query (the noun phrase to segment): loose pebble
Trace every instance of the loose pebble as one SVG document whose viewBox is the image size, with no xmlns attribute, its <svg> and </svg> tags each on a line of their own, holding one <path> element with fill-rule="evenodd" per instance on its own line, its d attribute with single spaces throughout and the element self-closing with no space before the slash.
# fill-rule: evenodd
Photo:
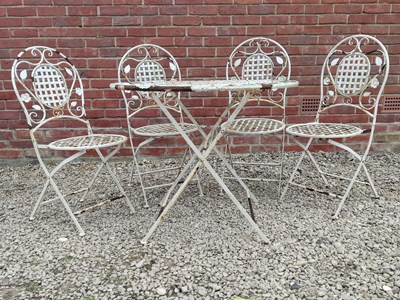
<svg viewBox="0 0 400 300">
<path fill-rule="evenodd" d="M 356 183 L 337 221 L 331 218 L 339 203 L 339 199 L 291 186 L 284 199 L 279 200 L 275 182 L 252 182 L 248 185 L 258 199 L 253 205 L 256 221 L 269 240 L 264 243 L 230 199 L 223 193 L 207 171 L 200 174 L 204 196 L 200 196 L 196 180 L 191 182 L 145 245 L 141 242 L 159 213 L 159 204 L 166 192 L 162 187 L 149 192 L 149 208 L 145 208 L 138 180 L 135 176 L 130 184 L 131 161 L 114 159 L 110 164 L 134 205 L 136 212 L 132 214 L 122 198 L 79 215 L 78 220 L 85 232 L 85 236 L 80 236 L 63 205 L 57 201 L 40 206 L 34 220 L 29 220 L 30 213 L 46 179 L 38 164 L 21 166 L 0 165 L 0 188 L 2 195 L 0 202 L 0 299 L 87 299 L 186 300 L 239 299 L 254 300 L 277 299 L 400 299 L 400 221 L 400 153 L 372 153 L 366 162 L 380 197 L 371 200 L 372 191 L 366 186 Z M 74 212 L 119 195 L 113 180 L 101 172 L 84 202 L 77 194 L 66 198 Z M 59 172 L 58 182 L 62 191 L 74 190 L 88 182 L 97 165 L 91 160 L 67 165 Z M 330 170 L 336 167 L 339 174 L 346 176 L 346 170 L 352 162 L 345 153 L 316 153 L 314 155 L 322 167 Z M 296 176 L 296 182 L 316 184 L 321 190 L 324 186 L 320 176 L 304 165 Z M 248 206 L 246 193 L 235 181 L 225 180 L 247 212 Z M 177 160 L 148 159 L 141 161 L 142 167 L 176 166 Z M 287 177 L 300 153 L 287 153 L 283 178 Z M 274 153 L 251 155 L 254 160 L 260 162 L 276 157 Z M 252 165 L 252 171 L 258 175 L 263 174 L 260 165 Z M 218 159 L 214 156 L 209 159 L 212 165 L 218 166 Z M 160 180 L 174 177 L 169 174 L 158 174 Z M 244 172 L 247 167 L 238 165 L 238 170 Z M 337 183 L 337 178 L 329 178 L 329 183 Z M 50 187 L 47 196 L 52 197 Z"/>
<path fill-rule="evenodd" d="M 162 296 L 167 294 L 167 290 L 165 288 L 161 287 L 158 287 L 156 291 L 158 295 Z"/>
</svg>

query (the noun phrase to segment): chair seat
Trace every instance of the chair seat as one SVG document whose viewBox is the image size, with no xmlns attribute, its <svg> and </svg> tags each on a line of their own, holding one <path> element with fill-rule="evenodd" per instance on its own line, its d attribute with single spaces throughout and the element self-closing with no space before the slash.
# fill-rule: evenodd
<svg viewBox="0 0 400 300">
<path fill-rule="evenodd" d="M 170 136 L 179 135 L 178 131 L 173 124 L 169 123 L 165 123 L 161 124 L 156 124 L 148 125 L 137 128 L 132 129 L 133 133 L 137 135 L 151 137 L 155 137 Z M 179 123 L 181 127 L 185 133 L 189 133 L 197 131 L 198 129 L 195 124 L 185 123 Z"/>
<path fill-rule="evenodd" d="M 226 129 L 227 133 L 231 134 L 242 135 L 252 135 L 269 134 L 281 131 L 284 129 L 285 125 L 282 121 L 272 119 L 264 118 L 240 118 L 242 119 L 237 119 L 232 122 L 228 127 L 226 122 L 221 125 L 223 128 L 227 127 Z"/>
<path fill-rule="evenodd" d="M 93 134 L 91 135 L 70 137 L 72 138 L 61 139 L 53 142 L 48 145 L 48 148 L 55 150 L 86 150 L 99 148 L 103 148 L 115 146 L 124 143 L 128 138 L 122 135 L 108 134 Z"/>
<path fill-rule="evenodd" d="M 345 124 L 331 123 L 307 123 L 305 124 L 299 124 L 288 126 L 286 130 L 289 134 L 302 137 L 331 139 L 334 138 L 344 138 L 359 135 L 364 131 L 360 128 L 352 125 Z"/>
</svg>

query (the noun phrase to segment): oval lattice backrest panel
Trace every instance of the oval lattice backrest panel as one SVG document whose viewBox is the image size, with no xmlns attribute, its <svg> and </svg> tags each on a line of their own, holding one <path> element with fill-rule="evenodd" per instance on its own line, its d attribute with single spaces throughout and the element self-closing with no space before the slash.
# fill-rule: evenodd
<svg viewBox="0 0 400 300">
<path fill-rule="evenodd" d="M 377 38 L 367 35 L 360 34 L 347 37 L 337 43 L 330 51 L 325 59 L 322 69 L 321 76 L 320 103 L 317 114 L 317 120 L 319 114 L 323 112 L 333 114 L 353 113 L 359 111 L 367 114 L 369 117 L 376 118 L 378 105 L 388 77 L 389 67 L 389 57 L 385 47 Z"/>
<path fill-rule="evenodd" d="M 51 65 L 39 65 L 35 67 L 32 73 L 34 89 L 37 96 L 40 101 L 46 106 L 50 108 L 63 107 L 68 100 L 68 92 L 67 87 L 64 76 L 62 74 L 57 68 Z"/>
<path fill-rule="evenodd" d="M 268 56 L 264 54 L 259 53 L 249 56 L 245 61 L 242 68 L 242 79 L 247 80 L 259 80 L 270 79 L 272 78 L 274 65 L 272 61 Z"/>
<path fill-rule="evenodd" d="M 158 62 L 151 60 L 145 60 L 141 62 L 140 62 L 136 68 L 135 73 L 135 77 L 136 81 L 142 82 L 155 81 L 159 81 L 166 80 L 166 77 L 164 68 Z"/>
<path fill-rule="evenodd" d="M 370 63 L 368 58 L 365 54 L 361 53 L 351 53 L 342 59 L 338 67 L 335 80 L 338 92 L 343 95 L 351 96 L 359 94 L 363 90 L 364 90 L 368 82 L 371 68 Z"/>
<path fill-rule="evenodd" d="M 245 40 L 234 48 L 229 57 L 226 66 L 226 80 L 283 80 L 290 79 L 291 71 L 291 66 L 290 59 L 285 49 L 277 41 L 264 37 L 256 37 Z M 279 109 L 274 110 L 274 114 L 281 116 L 286 103 L 286 89 L 280 90 L 267 90 L 257 93 L 247 101 L 254 106 L 256 101 L 259 106 L 261 102 L 268 106 L 274 106 Z M 236 106 L 238 103 L 238 94 L 234 92 L 229 92 L 229 102 L 234 101 Z M 267 110 L 259 109 L 254 109 L 251 116 L 265 116 L 265 113 L 260 113 Z"/>
<path fill-rule="evenodd" d="M 83 84 L 78 71 L 67 57 L 58 50 L 44 46 L 33 46 L 27 48 L 19 53 L 13 64 L 11 72 L 11 77 L 14 91 L 19 101 L 27 119 L 28 124 L 32 126 L 40 126 L 49 119 L 54 117 L 83 118 L 85 115 Z"/>
</svg>

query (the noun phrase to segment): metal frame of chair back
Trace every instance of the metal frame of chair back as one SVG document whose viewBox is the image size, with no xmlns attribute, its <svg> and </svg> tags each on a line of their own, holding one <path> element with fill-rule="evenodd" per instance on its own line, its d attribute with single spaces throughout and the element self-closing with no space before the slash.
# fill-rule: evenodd
<svg viewBox="0 0 400 300">
<path fill-rule="evenodd" d="M 152 97 L 157 96 L 161 97 L 165 107 L 175 115 L 182 129 L 187 133 L 193 133 L 198 130 L 197 126 L 184 120 L 184 114 L 176 99 L 180 97 L 180 93 L 169 93 L 155 92 L 155 94 L 150 92 L 123 90 L 121 92 L 125 102 L 127 123 L 133 159 L 133 165 L 130 178 L 132 182 L 133 176 L 138 176 L 146 207 L 149 207 L 148 202 L 147 191 L 153 189 L 164 187 L 172 185 L 175 175 L 170 178 L 166 175 L 175 172 L 178 174 L 188 154 L 188 147 L 186 150 L 181 161 L 178 165 L 170 167 L 146 170 L 140 166 L 139 158 L 142 147 L 149 144 L 157 139 L 170 136 L 181 136 L 176 128 L 165 118 L 154 118 L 150 119 L 147 117 L 140 119 L 140 114 L 147 110 L 158 110 L 161 116 L 163 115 L 162 111 Z M 152 44 L 140 44 L 128 50 L 121 59 L 118 68 L 118 82 L 127 84 L 137 82 L 177 81 L 181 81 L 181 72 L 177 62 L 170 52 L 160 46 Z M 157 174 L 162 174 L 163 179 L 162 183 L 147 183 L 145 179 Z M 143 139 L 136 147 L 134 143 L 134 139 L 139 137 Z M 198 179 L 198 184 L 201 195 L 202 193 L 201 186 Z M 151 122 L 149 124 L 143 124 L 143 119 L 145 123 Z"/>
<path fill-rule="evenodd" d="M 294 142 L 304 150 L 301 155 L 283 191 L 281 198 L 285 196 L 290 184 L 325 193 L 326 191 L 294 182 L 295 176 L 304 158 L 308 156 L 312 164 L 320 175 L 325 186 L 331 186 L 331 181 L 327 178 L 335 178 L 342 182 L 348 182 L 343 195 L 329 192 L 331 196 L 342 198 L 334 215 L 337 218 L 355 183 L 362 183 L 370 186 L 376 198 L 378 194 L 366 165 L 367 157 L 372 145 L 380 100 L 389 74 L 389 57 L 385 47 L 377 38 L 367 35 L 360 34 L 347 37 L 334 46 L 327 56 L 322 67 L 320 82 L 321 91 L 319 108 L 313 123 L 291 125 L 287 127 L 287 133 L 293 138 Z M 311 144 L 319 140 L 324 140 L 338 149 L 346 151 L 353 157 L 357 164 L 353 175 L 347 177 L 342 174 L 332 174 L 324 171 L 310 151 Z M 340 115 L 334 116 L 337 120 L 341 120 L 343 112 L 363 114 L 369 119 L 365 124 L 345 123 L 350 118 L 343 118 L 343 123 L 324 122 L 325 116 L 331 119 L 335 109 L 340 109 Z M 358 149 L 359 143 L 351 145 L 348 139 L 360 135 L 368 135 L 368 143 L 364 149 Z M 357 180 L 363 170 L 366 180 Z M 308 140 L 304 145 L 298 138 Z"/>
<path fill-rule="evenodd" d="M 255 176 L 249 177 L 248 174 L 242 174 L 242 179 L 254 181 L 276 181 L 279 183 L 278 190 L 278 198 L 280 193 L 283 168 L 283 158 L 285 142 L 285 126 L 286 89 L 278 90 L 269 89 L 254 95 L 247 103 L 252 104 L 249 108 L 252 114 L 257 110 L 257 116 L 246 114 L 246 107 L 243 108 L 241 115 L 229 124 L 225 123 L 221 125 L 226 131 L 226 153 L 230 159 L 232 165 L 246 165 L 250 167 L 258 166 L 263 168 L 263 176 Z M 233 80 L 263 80 L 267 79 L 276 80 L 289 80 L 291 73 L 291 64 L 289 56 L 284 47 L 277 42 L 269 38 L 263 37 L 256 37 L 247 40 L 238 45 L 232 52 L 228 59 L 226 66 L 226 79 Z M 258 136 L 260 145 L 262 142 L 262 137 L 266 135 L 272 135 L 278 138 L 280 142 L 279 147 L 279 158 L 278 162 L 269 161 L 255 162 L 234 159 L 232 155 L 232 149 L 235 136 Z M 233 108 L 236 106 L 240 97 L 234 92 L 229 92 L 229 101 Z M 276 167 L 279 175 L 275 177 L 267 174 L 269 169 Z M 232 179 L 232 177 L 223 177 L 227 179 Z"/>
<path fill-rule="evenodd" d="M 85 117 L 86 113 L 85 108 L 84 88 L 78 71 L 66 56 L 55 49 L 43 46 L 32 46 L 19 53 L 12 66 L 11 72 L 12 84 L 16 95 L 24 111 L 30 130 L 30 134 L 35 152 L 40 165 L 46 176 L 46 180 L 29 218 L 33 219 L 40 205 L 58 200 L 62 202 L 67 212 L 81 235 L 85 234 L 66 199 L 69 195 L 83 192 L 82 201 L 86 198 L 101 170 L 105 167 L 120 192 L 125 197 L 126 203 L 133 213 L 134 208 L 113 171 L 107 162 L 120 148 L 127 139 L 124 135 L 110 134 L 94 134 L 89 122 Z M 87 187 L 80 190 L 74 189 L 70 194 L 63 194 L 56 181 L 55 175 L 67 164 L 84 155 L 89 150 L 95 150 L 101 161 Z M 61 122 L 81 124 L 76 127 L 77 135 L 67 138 L 60 139 L 49 142 L 43 139 L 43 135 L 48 137 L 44 131 Z M 43 156 L 43 151 L 67 151 L 68 157 L 63 159 L 60 163 L 50 170 Z M 44 202 L 45 195 L 50 185 L 54 191 L 55 197 Z"/>
</svg>

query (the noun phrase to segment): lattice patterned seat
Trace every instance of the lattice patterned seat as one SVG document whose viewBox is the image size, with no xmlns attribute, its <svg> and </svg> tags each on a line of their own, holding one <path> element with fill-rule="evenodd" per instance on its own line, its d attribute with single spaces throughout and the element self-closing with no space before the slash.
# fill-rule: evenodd
<svg viewBox="0 0 400 300">
<path fill-rule="evenodd" d="M 123 143 L 127 140 L 127 137 L 119 135 L 107 134 L 92 134 L 94 135 L 81 136 L 77 136 L 69 138 L 58 140 L 53 142 L 48 145 L 48 148 L 55 150 L 86 150 L 100 148 L 106 148 L 116 146 Z"/>
<path fill-rule="evenodd" d="M 304 188 L 340 198 L 340 202 L 333 217 L 337 218 L 355 183 L 363 183 L 363 186 L 369 186 L 376 198 L 378 194 L 366 165 L 367 157 L 372 145 L 380 100 L 388 77 L 389 67 L 389 57 L 385 47 L 377 38 L 367 35 L 360 34 L 347 37 L 335 45 L 328 54 L 322 67 L 320 85 L 320 104 L 315 118 L 315 122 L 288 126 L 286 131 L 292 139 L 303 151 L 295 166 L 283 191 L 281 198 L 284 197 L 290 185 Z M 351 177 L 346 177 L 337 171 L 332 161 L 328 170 L 321 167 L 310 149 L 315 142 L 324 142 L 351 155 L 356 165 Z M 324 186 L 330 187 L 331 183 L 328 179 L 335 178 L 339 184 L 344 183 L 344 195 L 337 195 L 329 191 L 318 189 L 315 184 L 294 182 L 303 172 L 297 172 L 304 159 L 308 158 L 315 170 L 320 176 Z M 324 119 L 328 116 L 332 120 L 332 116 L 351 111 L 355 115 L 351 123 L 324 123 Z M 348 139 L 338 140 L 344 138 L 362 135 L 368 142 L 365 147 L 361 147 L 356 143 L 347 143 Z M 359 120 L 369 120 L 362 125 L 354 123 Z M 307 142 L 302 142 L 298 137 L 308 138 Z M 350 118 L 338 116 L 338 121 Z M 365 178 L 358 178 L 361 172 Z"/>
<path fill-rule="evenodd" d="M 359 135 L 364 131 L 358 127 L 348 124 L 332 123 L 309 123 L 305 124 L 299 124 L 288 126 L 286 130 L 289 134 L 302 137 L 323 138 L 327 139 L 344 138 Z"/>
<path fill-rule="evenodd" d="M 244 119 L 235 119 L 228 127 L 226 123 L 224 123 L 220 126 L 223 128 L 226 128 L 226 130 L 229 134 L 246 135 L 258 135 L 275 133 L 283 130 L 285 126 L 284 122 L 278 120 L 262 118 L 246 118 Z"/>
<path fill-rule="evenodd" d="M 164 123 L 162 124 L 156 124 L 144 126 L 137 128 L 132 128 L 133 133 L 137 135 L 151 137 L 152 137 L 175 136 L 179 134 L 179 133 L 172 123 Z M 198 130 L 196 126 L 192 124 L 188 123 L 180 123 L 181 127 L 182 128 L 184 132 L 189 133 L 194 132 Z"/>
</svg>

